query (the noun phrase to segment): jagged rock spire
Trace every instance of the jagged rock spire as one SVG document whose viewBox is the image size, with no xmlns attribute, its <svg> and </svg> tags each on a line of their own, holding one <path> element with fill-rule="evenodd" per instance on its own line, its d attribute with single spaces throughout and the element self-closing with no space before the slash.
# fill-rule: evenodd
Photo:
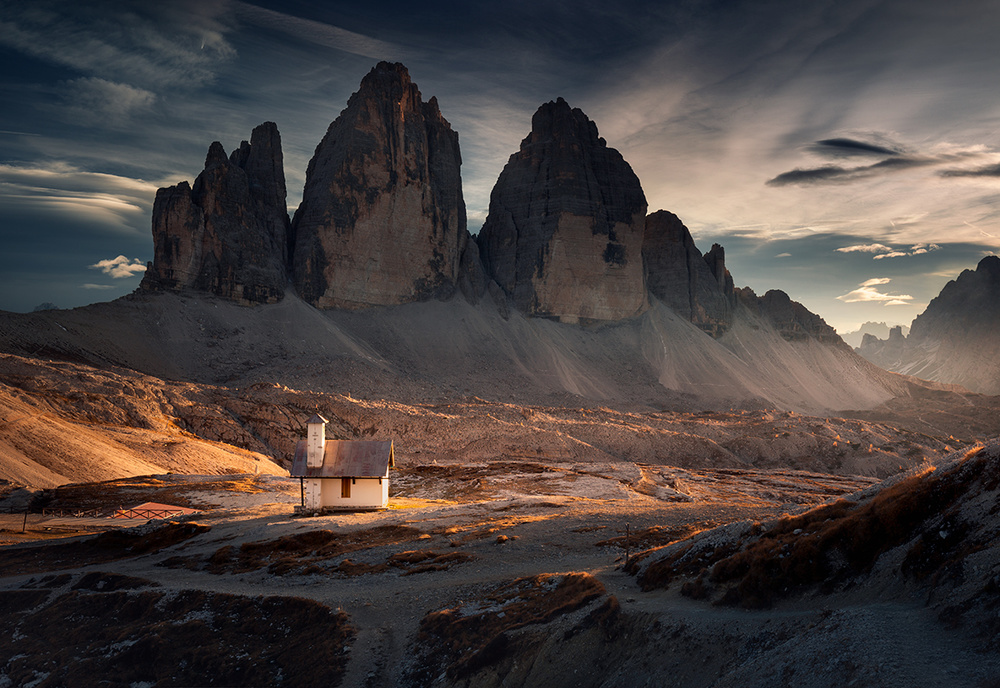
<svg viewBox="0 0 1000 688">
<path fill-rule="evenodd" d="M 275 123 L 267 122 L 253 129 L 249 144 L 246 140 L 228 158 L 221 143 L 213 141 L 206 157 L 205 169 L 195 180 L 193 187 L 186 182 L 157 191 L 152 216 L 154 257 L 141 284 L 144 290 L 196 290 L 210 293 L 246 304 L 273 302 L 283 298 L 286 281 L 288 217 L 280 136 Z"/>
<path fill-rule="evenodd" d="M 442 116 L 435 98 L 425 103 L 403 64 L 380 62 L 364 79 L 345 109 L 330 126 L 308 166 L 303 200 L 293 220 L 293 280 L 301 297 L 320 308 L 355 308 L 374 305 L 392 305 L 450 294 L 455 288 L 461 255 L 468 238 L 460 172 L 461 159 L 457 134 Z"/>
</svg>

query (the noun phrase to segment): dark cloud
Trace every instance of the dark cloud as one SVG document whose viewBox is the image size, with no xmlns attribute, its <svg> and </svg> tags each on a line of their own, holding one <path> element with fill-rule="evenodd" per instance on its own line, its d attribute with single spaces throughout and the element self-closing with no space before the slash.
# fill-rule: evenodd
<svg viewBox="0 0 1000 688">
<path fill-rule="evenodd" d="M 876 144 L 854 139 L 840 137 L 817 141 L 811 148 L 812 151 L 823 154 L 830 154 L 838 156 L 895 156 L 900 155 L 902 151 Z"/>
<path fill-rule="evenodd" d="M 903 157 L 892 157 L 870 165 L 848 168 L 832 165 L 809 169 L 797 168 L 791 171 L 780 174 L 766 183 L 771 186 L 781 186 L 797 184 L 846 183 L 891 172 L 936 164 L 941 162 L 933 158 Z"/>
<path fill-rule="evenodd" d="M 1000 177 L 1000 163 L 973 169 L 955 169 L 941 170 L 938 174 L 943 177 Z"/>
<path fill-rule="evenodd" d="M 843 181 L 845 177 L 850 175 L 851 170 L 843 167 L 829 165 L 817 168 L 807 169 L 797 168 L 791 171 L 783 173 L 769 180 L 767 184 L 771 186 L 781 186 L 795 184 L 810 184 L 837 181 Z"/>
</svg>

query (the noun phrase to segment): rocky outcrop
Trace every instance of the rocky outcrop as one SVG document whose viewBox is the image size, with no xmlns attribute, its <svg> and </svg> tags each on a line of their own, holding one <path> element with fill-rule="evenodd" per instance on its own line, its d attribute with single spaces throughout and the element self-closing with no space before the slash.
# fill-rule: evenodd
<svg viewBox="0 0 1000 688">
<path fill-rule="evenodd" d="M 140 288 L 152 291 L 172 291 L 193 290 L 207 292 L 245 304 L 275 302 L 283 297 L 286 281 L 288 218 L 280 136 L 275 123 L 267 122 L 254 129 L 249 143 L 245 141 L 228 158 L 220 142 L 214 142 L 209 148 L 204 170 L 191 186 L 186 182 L 157 191 L 152 214 L 154 259 L 147 269 Z"/>
<path fill-rule="evenodd" d="M 461 256 L 468 238 L 461 185 L 458 135 L 441 114 L 435 98 L 425 103 L 403 64 L 381 63 L 371 70 L 338 118 L 332 123 L 309 164 L 303 198 L 293 220 L 293 278 L 297 291 L 306 301 L 321 308 L 357 308 L 375 305 L 391 305 L 447 295 L 455 290 Z"/>
<path fill-rule="evenodd" d="M 924 312 L 913 321 L 909 335 L 905 337 L 894 328 L 887 340 L 866 336 L 857 352 L 873 363 L 889 370 L 940 382 L 962 385 L 973 391 L 989 394 L 1000 394 L 1000 258 L 994 255 L 982 258 L 975 271 L 965 270 L 954 280 L 948 282 L 937 297 L 931 300 Z"/>
<path fill-rule="evenodd" d="M 767 322 L 787 341 L 801 341 L 812 339 L 849 349 L 833 328 L 826 323 L 821 317 L 811 312 L 800 303 L 791 300 L 787 294 L 780 290 L 770 290 L 762 296 L 758 296 L 748 286 L 735 290 L 740 304 Z"/>
<path fill-rule="evenodd" d="M 730 327 L 735 297 L 732 278 L 725 266 L 724 249 L 716 243 L 704 257 L 698 250 L 688 229 L 675 214 L 661 210 L 646 217 L 642 253 L 646 271 L 646 282 L 649 293 L 717 339 Z"/>
<path fill-rule="evenodd" d="M 598 136 L 597 126 L 579 109 L 572 109 L 562 98 L 542 105 L 533 116 L 531 133 L 521 142 L 520 150 L 511 156 L 492 191 L 488 217 L 477 239 L 486 272 L 495 280 L 516 308 L 530 315 L 556 318 L 566 322 L 619 320 L 639 314 L 649 307 L 643 280 L 642 245 L 646 201 L 638 179 L 623 157 Z"/>
</svg>

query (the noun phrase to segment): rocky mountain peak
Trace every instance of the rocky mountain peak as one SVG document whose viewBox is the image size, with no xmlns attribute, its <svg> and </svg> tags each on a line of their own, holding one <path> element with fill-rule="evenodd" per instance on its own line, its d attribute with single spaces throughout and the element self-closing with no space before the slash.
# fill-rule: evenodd
<svg viewBox="0 0 1000 688">
<path fill-rule="evenodd" d="M 486 270 L 518 309 L 531 315 L 556 318 L 567 322 L 616 320 L 637 315 L 647 308 L 641 254 L 646 202 L 639 180 L 617 150 L 609 148 L 587 116 L 561 98 L 541 105 L 532 118 L 532 130 L 510 158 L 492 192 L 488 217 L 477 239 Z"/>
<path fill-rule="evenodd" d="M 461 255 L 468 239 L 461 184 L 458 136 L 441 114 L 436 99 L 425 103 L 404 65 L 382 61 L 366 75 L 344 111 L 332 123 L 309 164 L 303 198 L 293 221 L 293 279 L 302 298 L 321 308 L 357 308 L 374 305 L 392 305 L 446 295 L 455 289 Z"/>
<path fill-rule="evenodd" d="M 229 159 L 222 144 L 218 141 L 214 141 L 210 145 L 208 152 L 206 156 L 205 170 L 219 165 L 228 166 Z"/>
<path fill-rule="evenodd" d="M 1000 258 L 992 255 L 981 259 L 975 270 L 965 270 L 955 280 L 949 281 L 927 307 L 913 322 L 907 337 L 897 327 L 891 330 L 887 339 L 866 337 L 857 351 L 868 360 L 889 370 L 946 383 L 959 384 L 979 393 L 1000 394 Z"/>
<path fill-rule="evenodd" d="M 910 340 L 918 341 L 927 339 L 938 340 L 949 337 L 949 331 L 966 332 L 981 330 L 985 324 L 993 322 L 1000 323 L 1000 257 L 993 255 L 982 258 L 974 270 L 965 270 L 954 280 L 947 283 L 938 296 L 931 300 L 926 309 L 911 324 Z"/>
<path fill-rule="evenodd" d="M 522 143 L 522 149 L 526 146 L 555 142 L 561 145 L 585 145 L 589 147 L 597 146 L 606 147 L 605 139 L 599 137 L 597 126 L 579 108 L 572 108 L 561 96 L 554 100 L 540 106 L 532 117 L 532 131 Z"/>
<path fill-rule="evenodd" d="M 212 142 L 206 156 L 205 168 L 192 185 L 185 182 L 158 191 L 154 203 L 152 223 L 154 258 L 139 287 L 146 290 L 204 291 L 245 304 L 273 302 L 282 298 L 287 278 L 286 270 L 288 219 L 280 137 L 275 124 L 267 122 L 254 129 L 250 143 L 245 141 L 228 157 L 220 142 Z"/>
</svg>

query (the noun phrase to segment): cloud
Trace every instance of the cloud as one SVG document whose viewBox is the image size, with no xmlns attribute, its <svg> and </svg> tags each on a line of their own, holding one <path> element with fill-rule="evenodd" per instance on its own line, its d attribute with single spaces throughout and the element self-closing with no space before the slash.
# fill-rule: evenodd
<svg viewBox="0 0 1000 688">
<path fill-rule="evenodd" d="M 892 280 L 888 278 L 873 278 L 861 283 L 857 289 L 836 298 L 847 303 L 862 303 L 881 302 L 885 305 L 910 305 L 906 303 L 913 300 L 912 296 L 904 294 L 900 295 L 889 294 L 878 291 L 875 287 L 887 284 Z"/>
<path fill-rule="evenodd" d="M 873 164 L 848 168 L 834 165 L 826 165 L 821 167 L 809 169 L 797 168 L 791 171 L 783 173 L 767 181 L 766 184 L 772 186 L 799 185 L 803 184 L 853 182 L 858 180 L 900 171 L 937 164 L 942 161 L 927 157 L 904 157 L 900 156 L 888 158 Z"/>
<path fill-rule="evenodd" d="M 876 243 L 871 244 L 862 244 L 849 246 L 836 249 L 837 252 L 848 253 L 856 252 L 875 253 L 879 253 L 891 251 L 892 249 L 884 245 Z"/>
<path fill-rule="evenodd" d="M 909 255 L 919 255 L 927 253 L 931 251 L 940 250 L 941 246 L 934 243 L 928 244 L 917 244 L 911 247 Z"/>
<path fill-rule="evenodd" d="M 953 169 L 941 170 L 938 174 L 943 177 L 1000 177 L 1000 163 L 991 164 L 991 165 L 970 169 Z"/>
<path fill-rule="evenodd" d="M 784 253 L 780 253 L 775 256 L 777 258 L 785 258 L 793 256 L 791 255 L 793 254 L 786 252 L 782 252 Z"/>
<path fill-rule="evenodd" d="M 102 260 L 88 267 L 92 269 L 99 269 L 105 274 L 117 279 L 128 278 L 146 271 L 146 263 L 137 258 L 130 261 L 125 255 L 120 255 L 115 258 Z"/>
<path fill-rule="evenodd" d="M 146 225 L 158 185 L 140 179 L 83 170 L 66 162 L 57 161 L 35 166 L 24 166 L 0 164 L 0 209 L 19 208 L 58 214 L 75 219 L 89 219 L 106 227 L 126 231 L 131 234 L 147 232 Z"/>
<path fill-rule="evenodd" d="M 842 136 L 818 140 L 806 147 L 807 151 L 829 158 L 864 158 L 879 157 L 883 159 L 870 164 L 847 167 L 835 163 L 806 168 L 797 167 L 774 177 L 766 182 L 770 186 L 805 185 L 829 183 L 848 183 L 916 168 L 953 164 L 958 161 L 979 158 L 991 154 L 990 150 L 982 144 L 964 145 L 937 142 L 922 152 L 913 147 L 898 143 L 886 134 L 871 132 L 866 135 L 866 139 Z M 1000 176 L 1000 165 L 970 171 L 947 170 L 937 173 L 943 176 Z"/>
<path fill-rule="evenodd" d="M 873 260 L 879 260 L 889 258 L 904 257 L 910 254 L 900 251 L 893 251 L 888 253 L 880 255 L 873 256 Z"/>
<path fill-rule="evenodd" d="M 95 77 L 83 77 L 65 83 L 64 89 L 69 107 L 63 110 L 64 115 L 76 123 L 92 124 L 107 123 L 119 125 L 127 123 L 134 115 L 150 111 L 157 98 L 155 94 L 147 90 Z"/>
<path fill-rule="evenodd" d="M 30 3 L 9 3 L 4 6 L 4 18 L 0 23 L 0 44 L 42 60 L 72 69 L 83 74 L 117 82 L 127 82 L 152 88 L 172 85 L 190 88 L 214 82 L 217 67 L 237 53 L 224 37 L 229 28 L 224 23 L 227 13 L 225 3 L 184 1 L 159 4 L 125 0 L 97 0 L 86 3 L 71 3 L 54 0 L 37 0 Z"/>
<path fill-rule="evenodd" d="M 869 156 L 896 156 L 901 154 L 902 150 L 854 139 L 839 137 L 817 141 L 810 147 L 812 151 L 823 154 L 831 154 L 838 157 Z"/>
<path fill-rule="evenodd" d="M 96 284 L 92 283 L 87 283 L 82 285 L 84 289 L 91 290 L 103 290 L 114 289 L 115 285 Z"/>
<path fill-rule="evenodd" d="M 925 254 L 931 251 L 939 250 L 941 246 L 934 243 L 922 243 L 914 244 L 909 250 L 893 248 L 879 243 L 874 243 L 870 244 L 860 244 L 837 248 L 835 251 L 845 253 L 853 253 L 857 252 L 879 254 L 873 256 L 873 260 L 879 260 L 887 258 L 891 258 L 911 256 Z"/>
<path fill-rule="evenodd" d="M 406 58 L 405 51 L 396 45 L 331 25 L 267 9 L 236 0 L 232 5 L 238 19 L 275 31 L 279 31 L 298 39 L 374 59 L 390 59 L 401 60 Z"/>
</svg>

